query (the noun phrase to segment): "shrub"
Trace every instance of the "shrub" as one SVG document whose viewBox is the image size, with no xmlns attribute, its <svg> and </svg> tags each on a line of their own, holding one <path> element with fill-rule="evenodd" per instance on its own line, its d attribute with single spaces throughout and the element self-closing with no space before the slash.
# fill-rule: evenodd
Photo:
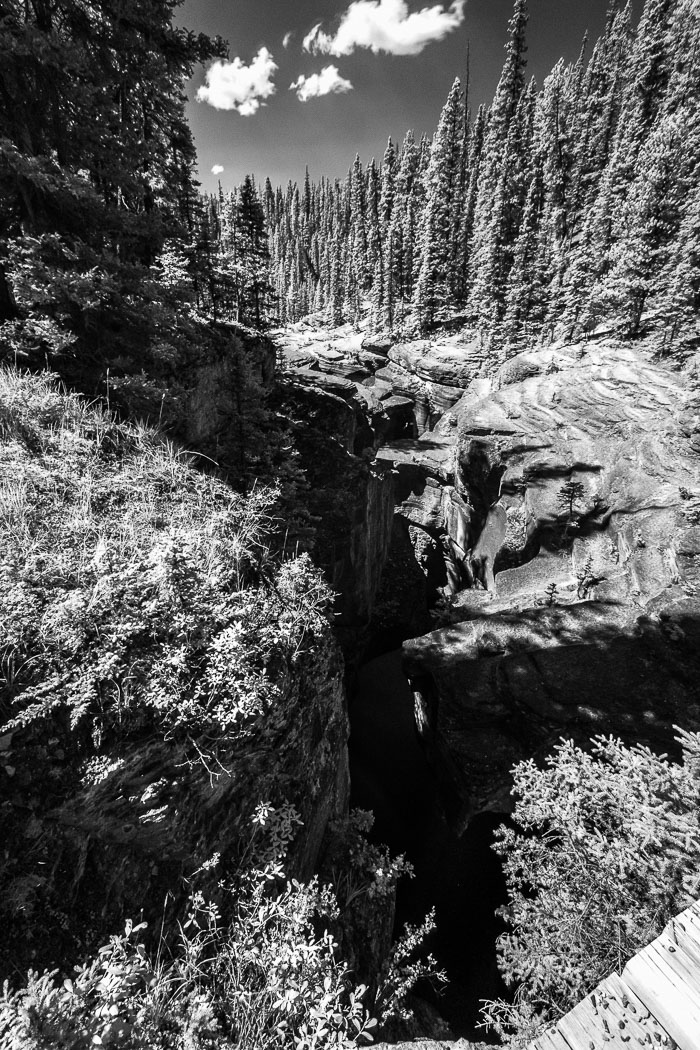
<svg viewBox="0 0 700 1050">
<path fill-rule="evenodd" d="M 503 857 L 510 904 L 502 912 L 512 929 L 498 941 L 499 966 L 507 982 L 516 986 L 514 1006 L 501 1001 L 486 1004 L 486 1021 L 502 1034 L 513 1033 L 524 1043 L 543 1025 L 551 1023 L 577 1003 L 613 970 L 621 971 L 627 960 L 660 933 L 667 921 L 697 896 L 700 861 L 700 735 L 680 732 L 684 763 L 677 765 L 641 746 L 627 748 L 617 739 L 596 738 L 590 754 L 568 742 L 560 743 L 542 771 L 531 760 L 514 767 L 515 829 L 501 826 L 494 849 Z"/>
<path fill-rule="evenodd" d="M 165 947 L 152 959 L 136 936 L 145 924 L 134 926 L 128 921 L 123 935 L 112 937 L 91 962 L 77 969 L 73 979 L 61 981 L 56 973 L 30 974 L 26 987 L 13 994 L 6 983 L 0 1003 L 0 1043 L 9 1050 L 33 1050 L 53 1046 L 88 1049 L 97 1045 L 127 1047 L 133 1050 L 194 1050 L 201 1048 L 264 1050 L 319 1050 L 331 1046 L 351 1047 L 371 1040 L 368 1034 L 375 1023 L 363 1005 L 366 988 L 354 985 L 335 953 L 335 944 L 326 927 L 316 932 L 318 919 L 331 920 L 337 910 L 333 896 L 314 881 L 306 885 L 291 881 L 276 894 L 270 894 L 265 879 L 258 877 L 237 888 L 230 921 L 222 923 L 218 908 L 195 893 L 173 958 L 165 959 Z"/>
<path fill-rule="evenodd" d="M 0 427 L 6 439 L 0 450 L 0 462 L 13 480 L 0 494 L 0 609 L 5 663 L 19 669 L 5 695 L 8 731 L 19 729 L 61 707 L 69 709 L 72 729 L 88 725 L 97 744 L 114 731 L 121 735 L 155 719 L 165 730 L 193 736 L 204 749 L 223 734 L 242 739 L 274 708 L 298 655 L 328 630 L 327 612 L 332 595 L 306 556 L 276 565 L 269 551 L 276 489 L 256 488 L 244 498 L 190 468 L 186 455 L 144 428 L 122 425 L 73 397 L 59 392 L 49 378 L 4 374 L 0 381 Z"/>
<path fill-rule="evenodd" d="M 9 930 L 0 947 L 0 965 L 58 963 L 96 945 L 151 892 L 161 900 L 166 879 L 197 866 L 209 852 L 221 847 L 225 865 L 236 867 L 239 833 L 261 797 L 293 799 L 305 814 L 316 806 L 336 740 L 318 748 L 315 733 L 336 733 L 340 743 L 347 723 L 339 688 L 340 668 L 329 625 L 330 591 L 307 556 L 285 560 L 274 551 L 276 489 L 255 486 L 245 497 L 190 466 L 187 453 L 145 427 L 123 424 L 60 388 L 50 377 L 0 372 L 0 697 L 1 775 L 12 788 L 1 814 L 4 850 L 0 860 L 0 918 Z M 81 885 L 80 922 L 76 918 L 82 835 L 90 836 L 90 879 Z M 124 872 L 114 893 L 95 875 L 123 862 Z M 113 855 L 127 823 L 146 853 L 129 840 L 121 858 Z M 28 802 L 35 816 L 33 837 L 26 835 Z M 136 791 L 123 784 L 139 768 Z M 67 824 L 54 815 L 69 812 Z"/>
</svg>

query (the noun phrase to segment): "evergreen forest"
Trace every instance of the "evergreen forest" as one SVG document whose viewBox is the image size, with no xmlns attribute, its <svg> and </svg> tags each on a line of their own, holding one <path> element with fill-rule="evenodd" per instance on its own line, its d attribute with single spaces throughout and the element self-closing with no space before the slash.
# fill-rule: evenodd
<svg viewBox="0 0 700 1050">
<path fill-rule="evenodd" d="M 226 40 L 178 27 L 180 0 L 0 0 L 0 930 L 0 1050 L 320 1050 L 369 1046 L 555 1048 L 545 1032 L 635 958 L 699 897 L 700 834 L 700 3 L 696 0 L 610 0 L 603 33 L 537 83 L 528 73 L 528 0 L 514 0 L 502 70 L 491 105 L 473 103 L 468 49 L 431 135 L 409 130 L 377 159 L 354 156 L 345 178 L 310 177 L 280 187 L 247 174 L 238 188 L 202 192 L 186 106 L 188 85 L 199 66 L 228 59 Z"/>
</svg>

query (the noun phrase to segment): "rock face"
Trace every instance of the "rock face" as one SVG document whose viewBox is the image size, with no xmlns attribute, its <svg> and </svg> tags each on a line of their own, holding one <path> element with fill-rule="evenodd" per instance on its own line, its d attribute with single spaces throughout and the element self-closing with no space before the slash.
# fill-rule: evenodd
<svg viewBox="0 0 700 1050">
<path fill-rule="evenodd" d="M 374 449 L 378 439 L 374 421 L 382 414 L 377 402 L 370 403 L 358 394 L 356 385 L 346 380 L 297 369 L 280 384 L 280 394 L 286 411 L 294 419 L 293 432 L 306 487 L 301 495 L 314 530 L 313 549 L 315 560 L 325 569 L 330 585 L 337 594 L 336 623 L 347 649 L 354 646 L 369 622 L 391 538 L 394 506 L 394 475 L 388 464 L 374 460 Z M 289 542 L 292 546 L 305 540 L 290 536 Z"/>
<path fill-rule="evenodd" d="M 472 539 L 475 510 L 468 493 L 461 494 L 455 487 L 456 460 L 454 442 L 451 437 L 426 433 L 416 440 L 406 439 L 388 444 L 377 452 L 379 462 L 392 466 L 397 475 L 395 485 L 397 518 L 407 531 L 416 561 L 425 577 L 425 592 L 428 599 L 452 594 L 472 581 L 471 569 L 466 557 Z"/>
<path fill-rule="evenodd" d="M 154 733 L 114 748 L 103 758 L 104 772 L 92 778 L 78 776 L 75 738 L 65 720 L 58 717 L 3 739 L 0 760 L 3 841 L 8 853 L 1 867 L 6 902 L 26 903 L 10 924 L 0 952 L 0 967 L 5 974 L 34 964 L 56 965 L 121 927 L 125 918 L 142 912 L 156 930 L 164 898 L 170 894 L 168 921 L 176 914 L 184 880 L 217 852 L 226 861 L 251 838 L 251 812 L 282 783 L 304 822 L 289 860 L 289 872 L 306 879 L 316 870 L 327 823 L 346 814 L 349 792 L 347 753 L 348 728 L 341 657 L 331 639 L 324 650 L 311 654 L 288 685 L 286 717 L 267 747 L 232 750 L 227 772 L 192 761 L 185 746 Z M 215 892 L 217 875 L 214 871 L 210 891 Z"/>
<path fill-rule="evenodd" d="M 400 409 L 401 431 L 410 423 L 415 436 L 430 430 L 437 420 L 460 399 L 463 393 L 482 372 L 485 364 L 484 350 L 478 339 L 462 333 L 403 343 L 394 343 L 389 339 L 365 338 L 348 324 L 330 332 L 304 321 L 275 334 L 282 356 L 293 373 L 299 371 L 334 375 L 368 388 L 383 405 L 390 418 Z M 403 435 L 393 423 L 388 432 L 380 435 L 384 442 Z"/>
<path fill-rule="evenodd" d="M 442 781 L 449 813 L 460 828 L 479 810 L 506 808 L 511 765 L 521 758 L 545 754 L 563 734 L 583 742 L 598 733 L 612 733 L 667 751 L 673 748 L 673 724 L 696 729 L 700 724 L 700 562 L 700 466 L 695 447 L 695 399 L 688 376 L 632 347 L 606 342 L 577 347 L 556 347 L 522 355 L 505 364 L 490 383 L 474 382 L 428 440 L 392 449 L 398 471 L 399 511 L 418 528 L 452 536 L 458 528 L 464 552 L 462 579 L 473 578 L 478 589 L 463 589 L 450 600 L 443 629 L 404 644 L 404 665 L 414 689 L 418 722 Z"/>
<path fill-rule="evenodd" d="M 415 403 L 416 420 L 418 432 L 422 433 L 459 400 L 463 392 L 480 373 L 484 362 L 483 350 L 478 340 L 466 340 L 459 335 L 435 341 L 420 340 L 405 344 L 397 344 L 389 349 L 387 365 L 375 373 L 377 378 L 390 384 L 395 393 L 412 398 Z"/>
</svg>

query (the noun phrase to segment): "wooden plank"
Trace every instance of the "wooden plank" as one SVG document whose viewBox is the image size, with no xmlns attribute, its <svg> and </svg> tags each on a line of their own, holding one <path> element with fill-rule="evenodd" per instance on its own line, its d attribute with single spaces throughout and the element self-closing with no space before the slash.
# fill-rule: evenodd
<svg viewBox="0 0 700 1050">
<path fill-rule="evenodd" d="M 535 1040 L 530 1046 L 534 1050 L 561 1050 L 577 1050 L 577 1048 L 572 1048 L 563 1035 L 557 1032 L 556 1029 L 549 1029 Z"/>
<path fill-rule="evenodd" d="M 688 937 L 687 932 L 678 925 L 673 936 L 667 932 L 662 933 L 652 944 L 661 954 L 677 955 L 691 971 L 691 984 L 700 988 L 700 942 Z"/>
<path fill-rule="evenodd" d="M 688 941 L 700 951 L 700 917 L 693 914 L 688 910 L 667 924 L 664 933 L 672 939 L 682 942 Z"/>
<path fill-rule="evenodd" d="M 637 1046 L 652 1047 L 656 1050 L 700 1050 L 700 898 L 668 923 L 661 936 L 630 960 L 621 976 L 614 972 L 552 1028 L 531 1044 L 531 1050 L 604 1050 L 613 1050 L 616 1045 L 622 1050 L 632 1050 Z"/>
<path fill-rule="evenodd" d="M 588 996 L 558 1022 L 557 1030 L 562 1033 L 575 1050 L 590 1050 L 591 1044 L 595 1047 L 605 1040 L 604 1029 L 599 1016 L 595 1012 Z"/>
<path fill-rule="evenodd" d="M 668 922 L 664 930 L 672 936 L 674 930 L 680 927 L 688 931 L 690 936 L 697 937 L 700 930 L 700 914 L 694 909 L 688 909 Z"/>
<path fill-rule="evenodd" d="M 669 1050 L 675 1045 L 661 1025 L 620 976 L 614 973 L 598 986 L 598 994 L 604 1006 L 602 1008 L 610 1026 L 631 1037 L 633 1044 L 645 1046 L 652 1045 L 664 1050 Z M 620 1022 L 624 1022 L 624 1028 L 620 1029 Z"/>
<path fill-rule="evenodd" d="M 683 987 L 689 998 L 696 1004 L 698 1014 L 700 1017 L 700 988 L 699 971 L 692 956 L 685 952 L 680 945 L 673 945 L 672 942 L 663 941 L 659 938 L 648 946 L 642 954 L 649 957 L 656 965 L 663 969 L 667 969 L 673 976 L 678 986 Z"/>
<path fill-rule="evenodd" d="M 661 1025 L 676 1042 L 681 1050 L 700 1050 L 700 1010 L 694 996 L 690 995 L 686 988 L 679 986 L 677 974 L 668 967 L 661 965 L 661 956 L 646 949 L 629 961 L 623 972 L 623 980 L 648 1008 Z"/>
</svg>

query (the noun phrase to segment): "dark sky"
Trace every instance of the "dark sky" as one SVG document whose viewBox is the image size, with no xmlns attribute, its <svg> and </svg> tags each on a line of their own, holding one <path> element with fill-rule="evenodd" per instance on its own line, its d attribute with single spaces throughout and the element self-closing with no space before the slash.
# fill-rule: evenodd
<svg viewBox="0 0 700 1050">
<path fill-rule="evenodd" d="M 440 41 L 429 43 L 419 54 L 397 55 L 358 49 L 349 54 L 312 54 L 302 49 L 302 39 L 316 23 L 322 22 L 325 31 L 334 33 L 351 0 L 187 0 L 176 13 L 177 22 L 191 29 L 224 36 L 229 41 L 231 61 L 237 57 L 247 66 L 265 46 L 279 68 L 274 74 L 275 91 L 251 117 L 232 110 L 218 110 L 193 98 L 205 79 L 200 70 L 190 84 L 188 113 L 198 149 L 200 181 L 204 190 L 214 190 L 219 177 L 226 190 L 240 183 L 247 172 L 261 181 L 268 175 L 274 184 L 302 180 L 307 163 L 312 176 L 344 176 L 357 151 L 366 163 L 373 155 L 380 161 L 389 135 L 400 142 L 409 127 L 417 134 L 432 133 L 454 77 L 464 72 L 468 39 L 471 47 L 471 88 L 473 105 L 491 100 L 503 60 L 512 0 L 467 0 L 463 22 Z M 559 58 L 575 59 L 585 30 L 595 39 L 604 25 L 607 0 L 530 0 L 529 71 L 540 81 Z M 353 90 L 300 101 L 289 87 L 300 75 L 309 76 L 332 64 L 340 77 L 353 83 Z M 441 5 L 435 0 L 408 0 L 409 15 L 425 8 L 450 10 L 450 2 Z M 223 174 L 210 174 L 213 165 L 223 166 Z M 294 34 L 285 50 L 282 42 L 286 33 Z"/>
</svg>

